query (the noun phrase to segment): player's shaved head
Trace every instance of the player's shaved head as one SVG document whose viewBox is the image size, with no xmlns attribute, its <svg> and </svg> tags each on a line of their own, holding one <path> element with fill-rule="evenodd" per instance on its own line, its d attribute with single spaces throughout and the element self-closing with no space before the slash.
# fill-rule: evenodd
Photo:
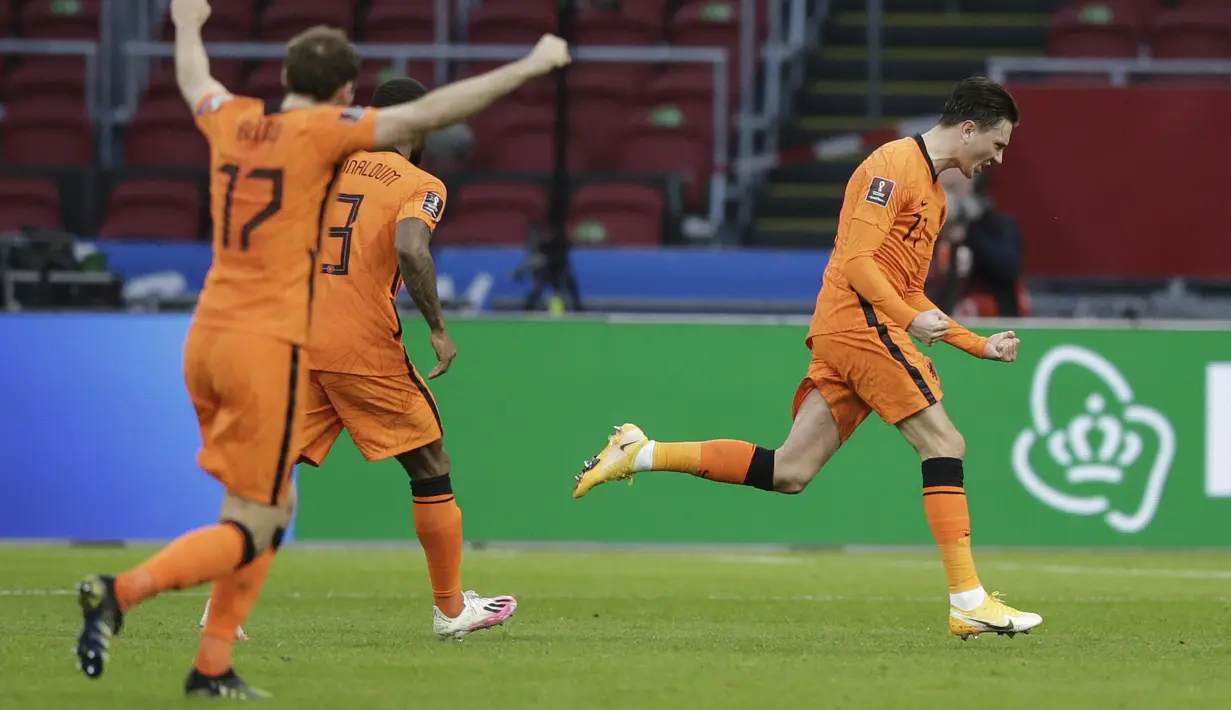
<svg viewBox="0 0 1231 710">
<path fill-rule="evenodd" d="M 379 85 L 374 91 L 370 106 L 374 108 L 384 108 L 410 102 L 419 99 L 428 92 L 425 86 L 412 78 L 401 77 L 388 80 Z"/>
<path fill-rule="evenodd" d="M 358 79 L 360 71 L 360 57 L 342 30 L 323 26 L 316 26 L 305 31 L 288 42 L 284 65 L 286 86 L 289 93 L 307 96 L 319 102 L 327 102 L 335 100 L 339 91 L 347 84 Z"/>
<path fill-rule="evenodd" d="M 1020 122 L 1020 115 L 1017 105 L 1010 93 L 999 84 L 985 77 L 970 77 L 959 82 L 955 85 L 943 109 L 940 121 L 940 126 L 951 127 L 970 121 L 976 124 L 980 130 L 986 130 L 996 127 L 1004 120 L 1014 127 Z"/>
<path fill-rule="evenodd" d="M 374 108 L 384 108 L 414 101 L 429 93 L 425 86 L 412 78 L 400 77 L 387 80 L 375 88 L 370 106 Z M 405 141 L 394 148 L 417 166 L 421 161 L 426 143 L 426 133 L 416 133 L 407 136 Z"/>
</svg>

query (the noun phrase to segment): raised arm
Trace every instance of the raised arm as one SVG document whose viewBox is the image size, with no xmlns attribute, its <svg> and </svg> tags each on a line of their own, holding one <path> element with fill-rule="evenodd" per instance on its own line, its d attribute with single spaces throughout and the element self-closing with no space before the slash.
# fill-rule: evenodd
<svg viewBox="0 0 1231 710">
<path fill-rule="evenodd" d="M 175 66 L 177 83 L 183 97 L 191 110 L 195 111 L 202 98 L 214 93 L 225 92 L 226 88 L 213 78 L 209 69 L 209 62 L 201 35 L 201 29 L 212 11 L 207 0 L 171 0 L 171 16 L 176 29 L 175 44 Z"/>
<path fill-rule="evenodd" d="M 552 35 L 544 35 L 528 56 L 486 73 L 450 84 L 432 91 L 415 101 L 379 110 L 375 122 L 375 141 L 377 145 L 392 145 L 401 141 L 406 134 L 428 131 L 447 126 L 480 112 L 502 97 L 512 92 L 530 80 L 566 65 L 570 62 L 569 49 L 565 41 Z"/>
</svg>

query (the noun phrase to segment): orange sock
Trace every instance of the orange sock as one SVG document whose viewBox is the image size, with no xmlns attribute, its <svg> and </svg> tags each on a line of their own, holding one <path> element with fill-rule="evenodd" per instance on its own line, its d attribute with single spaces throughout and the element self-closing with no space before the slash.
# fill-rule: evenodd
<svg viewBox="0 0 1231 710">
<path fill-rule="evenodd" d="M 647 446 L 652 446 L 652 470 L 682 472 L 710 480 L 739 485 L 748 485 L 766 490 L 773 490 L 773 476 L 774 452 L 744 441 L 721 439 L 702 442 L 673 443 L 669 442 L 652 442 Z"/>
<path fill-rule="evenodd" d="M 237 628 L 247 620 L 259 596 L 276 552 L 270 549 L 250 563 L 214 581 L 211 590 L 209 612 L 194 665 L 197 670 L 207 676 L 220 676 L 232 667 L 232 652 L 236 637 Z"/>
<path fill-rule="evenodd" d="M 448 474 L 442 476 L 412 483 L 414 528 L 425 553 L 436 606 L 447 616 L 456 617 L 463 609 L 460 572 L 463 543 L 462 512 L 456 503 Z"/>
<path fill-rule="evenodd" d="M 242 563 L 246 545 L 245 535 L 233 524 L 216 524 L 185 533 L 135 568 L 116 576 L 116 592 L 121 609 L 126 611 L 130 607 L 167 590 L 189 588 L 218 578 L 232 571 Z"/>
<path fill-rule="evenodd" d="M 955 594 L 972 590 L 981 586 L 976 571 L 970 544 L 971 525 L 966 494 L 964 490 L 962 460 L 953 458 L 935 458 L 923 461 L 923 474 L 924 480 L 923 497 L 925 512 L 929 526 L 937 543 L 948 580 L 950 593 Z"/>
</svg>

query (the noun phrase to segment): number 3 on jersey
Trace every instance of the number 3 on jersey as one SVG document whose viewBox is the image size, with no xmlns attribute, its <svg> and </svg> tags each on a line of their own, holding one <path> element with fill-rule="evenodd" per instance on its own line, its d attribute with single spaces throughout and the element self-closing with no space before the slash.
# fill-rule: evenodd
<svg viewBox="0 0 1231 710">
<path fill-rule="evenodd" d="M 329 227 L 328 237 L 341 240 L 341 250 L 339 259 L 337 264 L 322 263 L 322 273 L 330 275 L 347 275 L 353 229 L 352 225 L 356 221 L 364 196 L 360 194 L 344 194 L 337 195 L 337 202 L 351 205 L 344 227 Z"/>
<path fill-rule="evenodd" d="M 278 169 L 268 169 L 256 168 L 248 172 L 244 179 L 269 181 L 271 185 L 271 194 L 270 201 L 244 224 L 240 232 L 239 249 L 246 252 L 250 245 L 250 236 L 256 228 L 281 210 L 283 197 L 283 171 Z M 225 198 L 221 240 L 223 249 L 231 246 L 231 220 L 234 195 L 240 176 L 240 168 L 233 164 L 224 164 L 218 169 L 229 177 Z"/>
</svg>

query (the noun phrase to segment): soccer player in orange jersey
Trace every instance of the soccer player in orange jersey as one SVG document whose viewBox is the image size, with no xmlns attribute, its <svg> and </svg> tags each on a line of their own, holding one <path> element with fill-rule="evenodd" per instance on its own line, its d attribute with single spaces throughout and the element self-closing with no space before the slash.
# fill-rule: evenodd
<svg viewBox="0 0 1231 710">
<path fill-rule="evenodd" d="M 949 320 L 922 292 L 936 239 L 946 218 L 946 196 L 937 179 L 944 170 L 957 170 L 969 177 L 1001 161 L 1020 113 L 1009 92 L 987 78 L 975 77 L 955 85 L 937 125 L 924 134 L 892 141 L 873 152 L 855 171 L 845 193 L 834 251 L 828 264 L 806 341 L 813 358 L 793 400 L 793 426 L 780 448 L 768 449 L 744 441 L 716 440 L 697 443 L 655 442 L 631 423 L 618 427 L 607 446 L 582 469 L 573 496 L 580 497 L 597 485 L 645 471 L 676 471 L 715 481 L 792 494 L 801 492 L 872 410 L 898 429 L 921 457 L 924 511 L 939 548 L 950 586 L 950 631 L 964 639 L 982 632 L 1023 633 L 1043 622 L 1039 615 L 1010 608 L 982 587 L 973 564 L 963 467 L 965 443 L 943 408 L 940 381 L 930 359 L 919 351 L 910 336 L 929 346 L 942 340 L 978 358 L 1011 363 L 1020 343 L 1011 330 L 984 338 Z"/>
<path fill-rule="evenodd" d="M 339 175 L 338 193 L 326 217 L 327 229 L 316 296 L 315 325 L 306 351 L 310 370 L 300 462 L 319 467 L 345 427 L 367 462 L 396 458 L 410 478 L 415 530 L 425 552 L 435 602 L 434 631 L 439 639 L 460 639 L 472 632 L 502 624 L 518 607 L 511 596 L 483 597 L 461 588 L 460 571 L 463 545 L 462 514 L 454 498 L 450 476 L 450 460 L 443 445 L 441 422 L 435 399 L 406 353 L 394 298 L 404 282 L 429 327 L 439 364 L 427 375 L 429 380 L 446 372 L 457 352 L 445 326 L 429 244 L 447 203 L 447 191 L 441 180 L 417 167 L 427 136 L 418 134 L 391 148 L 356 153 L 347 159 Z M 370 105 L 379 108 L 415 100 L 427 92 L 420 82 L 401 77 L 380 84 Z"/>
<path fill-rule="evenodd" d="M 307 378 L 300 348 L 308 341 L 314 288 L 320 269 L 321 220 L 333 198 L 337 166 L 355 151 L 399 143 L 405 136 L 447 125 L 479 111 L 531 79 L 569 62 L 567 44 L 546 35 L 527 57 L 483 75 L 445 87 L 412 102 L 381 109 L 351 108 L 360 59 L 341 31 L 316 27 L 288 43 L 284 67 L 287 97 L 277 107 L 228 93 L 211 75 L 200 31 L 211 10 L 206 0 L 172 0 L 177 82 L 211 148 L 211 205 L 214 258 L 189 331 L 184 354 L 186 385 L 198 416 L 203 442 L 198 464 L 226 487 L 218 523 L 185 534 L 136 567 L 115 576 L 95 574 L 77 585 L 84 626 L 75 647 L 80 669 L 90 678 L 101 677 L 113 638 L 134 606 L 162 592 L 211 582 L 210 613 L 185 690 L 188 695 L 239 698 L 265 697 L 234 674 L 231 660 L 236 630 L 253 608 L 294 510 L 295 490 L 290 471 L 302 444 Z"/>
</svg>

